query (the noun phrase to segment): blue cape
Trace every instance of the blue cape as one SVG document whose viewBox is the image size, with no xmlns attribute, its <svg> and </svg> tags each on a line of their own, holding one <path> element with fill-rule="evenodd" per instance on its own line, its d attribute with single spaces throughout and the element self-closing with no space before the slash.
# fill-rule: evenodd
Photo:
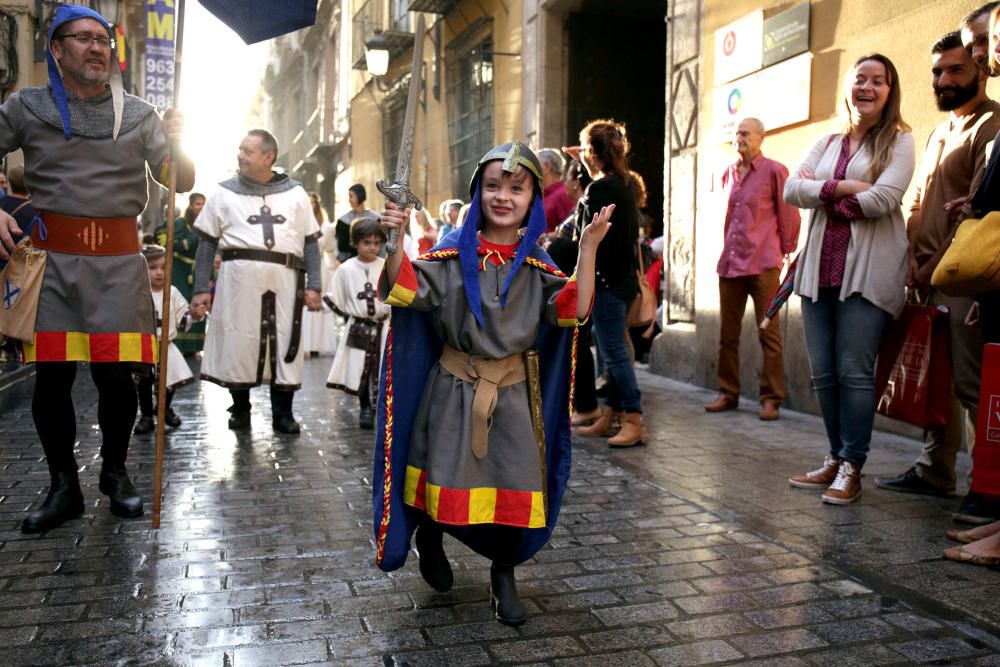
<svg viewBox="0 0 1000 667">
<path fill-rule="evenodd" d="M 394 306 L 381 371 L 374 457 L 373 493 L 373 525 L 377 548 L 376 563 L 383 571 L 392 571 L 404 565 L 409 551 L 411 537 L 424 513 L 404 504 L 403 497 L 409 442 L 419 404 L 430 371 L 441 355 L 442 342 L 434 328 L 430 313 Z M 557 520 L 571 467 L 571 453 L 569 416 L 571 369 L 575 340 L 575 329 L 553 326 L 544 321 L 532 348 L 539 350 L 546 446 L 547 482 L 547 519 L 545 528 L 523 529 L 515 564 L 528 560 L 548 541 Z M 494 537 L 490 526 L 453 526 L 441 524 L 442 528 L 480 554 L 489 557 Z M 457 230 L 440 242 L 428 255 L 441 251 L 451 251 L 443 261 L 458 261 L 459 234 Z M 526 255 L 551 267 L 554 263 L 541 248 L 532 242 Z M 519 270 L 543 270 L 526 264 Z"/>
</svg>

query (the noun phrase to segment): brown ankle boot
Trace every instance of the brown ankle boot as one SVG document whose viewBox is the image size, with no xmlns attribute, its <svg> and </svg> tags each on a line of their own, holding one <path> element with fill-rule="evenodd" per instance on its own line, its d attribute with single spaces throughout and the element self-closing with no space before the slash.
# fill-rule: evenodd
<svg viewBox="0 0 1000 667">
<path fill-rule="evenodd" d="M 646 435 L 646 430 L 642 422 L 641 413 L 628 413 L 624 415 L 621 429 L 618 434 L 608 440 L 609 447 L 629 447 L 642 444 L 642 440 Z"/>
<path fill-rule="evenodd" d="M 610 408 L 605 408 L 603 413 L 593 424 L 576 429 L 575 434 L 583 437 L 604 436 L 610 436 L 615 434 L 620 429 L 622 413 L 615 412 Z"/>
</svg>

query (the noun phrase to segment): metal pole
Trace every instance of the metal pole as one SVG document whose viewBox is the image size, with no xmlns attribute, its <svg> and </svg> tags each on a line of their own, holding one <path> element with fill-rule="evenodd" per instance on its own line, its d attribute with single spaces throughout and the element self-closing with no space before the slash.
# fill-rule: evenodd
<svg viewBox="0 0 1000 667">
<path fill-rule="evenodd" d="M 153 490 L 153 505 L 152 528 L 157 529 L 160 525 L 164 448 L 165 440 L 166 392 L 170 321 L 172 317 L 171 308 L 172 274 L 174 231 L 173 207 L 176 194 L 177 165 L 175 156 L 180 151 L 176 141 L 171 144 L 171 160 L 169 170 L 169 182 L 167 204 L 166 226 L 167 234 L 165 260 L 165 282 L 162 296 L 161 325 L 159 341 L 159 375 L 157 401 L 156 434 L 156 447 Z M 175 108 L 179 106 L 183 38 L 184 0 L 175 0 L 175 48 L 174 87 L 172 104 Z"/>
</svg>

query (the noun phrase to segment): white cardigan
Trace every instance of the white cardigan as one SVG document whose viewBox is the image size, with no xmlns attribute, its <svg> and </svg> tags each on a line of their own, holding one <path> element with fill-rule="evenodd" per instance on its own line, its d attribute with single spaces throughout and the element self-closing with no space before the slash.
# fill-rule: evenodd
<svg viewBox="0 0 1000 667">
<path fill-rule="evenodd" d="M 901 201 L 913 175 L 915 166 L 915 147 L 911 132 L 899 132 L 889 163 L 868 191 L 855 195 L 867 218 L 851 221 L 851 241 L 847 253 L 840 301 L 856 293 L 897 318 L 904 307 L 908 242 L 901 207 Z M 819 264 L 827 218 L 824 202 L 820 201 L 820 192 L 825 182 L 833 177 L 845 135 L 824 134 L 812 146 L 800 165 L 791 173 L 784 187 L 785 202 L 806 209 L 811 209 L 806 245 L 800 254 L 794 284 L 794 291 L 802 297 L 817 300 L 819 293 Z M 845 179 L 870 181 L 871 153 L 863 143 L 848 164 Z M 802 167 L 812 169 L 815 179 L 805 179 L 797 176 Z"/>
</svg>

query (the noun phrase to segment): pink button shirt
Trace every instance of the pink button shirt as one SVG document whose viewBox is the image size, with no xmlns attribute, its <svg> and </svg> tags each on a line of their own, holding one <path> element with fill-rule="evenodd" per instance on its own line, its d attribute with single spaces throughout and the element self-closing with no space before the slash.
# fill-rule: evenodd
<svg viewBox="0 0 1000 667">
<path fill-rule="evenodd" d="M 793 252 L 797 245 L 801 220 L 798 209 L 785 203 L 781 197 L 788 172 L 784 165 L 759 154 L 750 163 L 750 169 L 741 180 L 739 173 L 739 162 L 729 167 L 723 175 L 722 184 L 728 202 L 725 223 L 723 252 L 717 267 L 718 274 L 725 278 L 757 275 L 767 270 L 780 267 L 784 255 Z"/>
</svg>

